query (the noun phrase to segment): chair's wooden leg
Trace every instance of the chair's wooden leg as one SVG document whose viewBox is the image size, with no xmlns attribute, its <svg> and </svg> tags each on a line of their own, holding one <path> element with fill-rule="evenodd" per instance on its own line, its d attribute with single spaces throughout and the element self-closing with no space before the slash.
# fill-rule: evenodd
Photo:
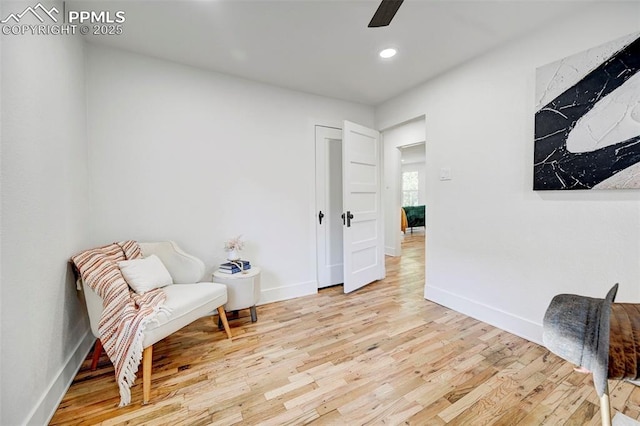
<svg viewBox="0 0 640 426">
<path fill-rule="evenodd" d="M 611 415 L 611 411 L 609 393 L 608 384 L 606 385 L 605 391 L 600 398 L 600 402 L 601 420 L 602 426 L 611 426 L 612 422 Z"/>
<path fill-rule="evenodd" d="M 143 354 L 143 404 L 147 404 L 150 398 L 151 377 L 152 367 L 153 346 L 152 345 L 144 349 Z"/>
<path fill-rule="evenodd" d="M 103 346 L 100 339 L 97 339 L 95 343 L 93 351 L 91 367 L 91 371 L 95 371 L 97 368 L 98 362 L 102 352 L 103 348 Z"/>
<path fill-rule="evenodd" d="M 226 313 L 223 306 L 221 306 L 217 308 L 219 315 L 219 319 L 222 320 L 223 325 L 229 339 L 230 339 L 232 338 L 232 334 L 227 320 Z"/>
</svg>

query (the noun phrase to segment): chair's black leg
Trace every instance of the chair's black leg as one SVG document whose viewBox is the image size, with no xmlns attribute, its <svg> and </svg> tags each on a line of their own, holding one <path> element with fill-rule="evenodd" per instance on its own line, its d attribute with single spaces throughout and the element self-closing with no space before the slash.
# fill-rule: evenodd
<svg viewBox="0 0 640 426">
<path fill-rule="evenodd" d="M 251 320 L 252 322 L 256 322 L 257 320 L 257 312 L 255 304 L 254 306 L 250 307 Z"/>
</svg>

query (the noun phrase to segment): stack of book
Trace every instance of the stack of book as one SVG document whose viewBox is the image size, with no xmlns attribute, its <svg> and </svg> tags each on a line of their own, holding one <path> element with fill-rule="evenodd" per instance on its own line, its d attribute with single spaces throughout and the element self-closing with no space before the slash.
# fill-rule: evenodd
<svg viewBox="0 0 640 426">
<path fill-rule="evenodd" d="M 224 263 L 219 266 L 219 272 L 224 273 L 233 274 L 237 273 L 251 269 L 250 261 L 244 260 L 238 260 L 236 261 L 231 261 Z"/>
</svg>

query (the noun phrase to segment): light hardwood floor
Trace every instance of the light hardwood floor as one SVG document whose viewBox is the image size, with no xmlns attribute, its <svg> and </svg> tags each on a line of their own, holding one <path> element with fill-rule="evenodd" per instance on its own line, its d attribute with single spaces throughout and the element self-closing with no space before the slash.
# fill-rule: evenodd
<svg viewBox="0 0 640 426">
<path fill-rule="evenodd" d="M 112 366 L 104 354 L 96 372 L 89 371 L 90 358 L 86 360 L 52 419 L 51 424 L 244 425 L 324 424 L 507 425 L 596 425 L 600 423 L 599 405 L 590 376 L 572 372 L 572 366 L 540 346 L 424 299 L 424 232 L 406 236 L 402 258 L 387 258 L 387 278 L 346 296 L 341 286 L 320 290 L 320 294 L 258 307 L 259 322 L 251 324 L 248 310 L 230 322 L 235 338 L 229 342 L 213 318 L 203 318 L 154 346 L 151 404 L 142 407 L 141 378 L 132 388 L 132 405 L 117 409 L 119 399 Z M 634 418 L 640 418 L 640 388 L 625 383 L 610 381 L 612 408 Z"/>
</svg>

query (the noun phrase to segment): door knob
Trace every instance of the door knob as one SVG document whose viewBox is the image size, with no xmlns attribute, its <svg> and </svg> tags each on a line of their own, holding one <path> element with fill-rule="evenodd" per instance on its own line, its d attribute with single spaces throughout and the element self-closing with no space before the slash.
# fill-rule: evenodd
<svg viewBox="0 0 640 426">
<path fill-rule="evenodd" d="M 350 227 L 351 225 L 351 221 L 354 217 L 354 215 L 349 211 L 347 211 L 346 217 L 346 221 L 347 227 Z"/>
<path fill-rule="evenodd" d="M 320 226 L 322 224 L 322 220 L 324 217 L 325 216 L 322 211 L 319 211 L 318 217 Z"/>
</svg>

